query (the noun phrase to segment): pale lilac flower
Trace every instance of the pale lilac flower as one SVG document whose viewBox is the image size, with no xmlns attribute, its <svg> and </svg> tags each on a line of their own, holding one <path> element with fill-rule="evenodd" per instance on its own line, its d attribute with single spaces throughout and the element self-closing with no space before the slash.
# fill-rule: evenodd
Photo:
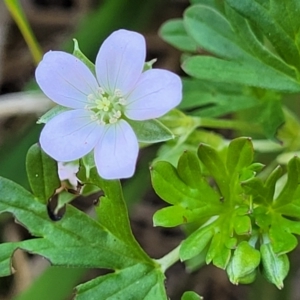
<svg viewBox="0 0 300 300">
<path fill-rule="evenodd" d="M 133 176 L 139 148 L 137 138 L 127 119 L 142 121 L 160 117 L 179 104 L 181 97 L 182 84 L 178 76 L 166 70 L 152 69 L 143 72 L 146 52 L 145 41 L 141 34 L 125 30 L 118 30 L 110 35 L 103 43 L 97 56 L 95 66 L 96 78 L 84 63 L 71 54 L 57 51 L 51 51 L 46 54 L 36 70 L 36 79 L 43 92 L 56 103 L 71 109 L 56 116 L 47 123 L 41 133 L 40 142 L 42 149 L 49 155 L 58 161 L 66 162 L 76 160 L 84 156 L 94 149 L 94 159 L 99 175 L 106 179 L 127 178 Z"/>
</svg>

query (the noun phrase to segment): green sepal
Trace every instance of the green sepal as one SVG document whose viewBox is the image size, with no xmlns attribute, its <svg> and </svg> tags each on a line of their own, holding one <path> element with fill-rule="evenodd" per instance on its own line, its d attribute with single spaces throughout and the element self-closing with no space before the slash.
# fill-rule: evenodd
<svg viewBox="0 0 300 300">
<path fill-rule="evenodd" d="M 263 269 L 263 274 L 267 280 L 276 285 L 278 289 L 282 289 L 284 285 L 283 282 L 284 278 L 287 276 L 289 269 L 289 262 L 288 258 L 286 254 L 280 255 L 279 256 L 274 253 L 271 243 L 269 243 L 261 245 L 260 250 L 262 259 Z"/>
<path fill-rule="evenodd" d="M 246 279 L 251 281 L 255 275 L 251 273 L 253 273 L 260 263 L 261 256 L 259 251 L 255 249 L 246 241 L 242 241 L 238 246 L 234 253 L 230 262 L 226 270 L 230 280 L 234 284 L 238 284 L 241 280 L 245 281 Z M 247 277 L 250 275 L 250 278 Z"/>
<path fill-rule="evenodd" d="M 60 180 L 58 176 L 57 162 L 45 153 L 38 144 L 34 144 L 28 151 L 26 158 L 26 167 L 28 179 L 33 193 L 37 198 L 37 199 L 43 203 L 46 203 L 50 197 L 54 194 L 55 190 L 60 187 Z"/>
<path fill-rule="evenodd" d="M 45 124 L 53 118 L 62 113 L 70 110 L 71 109 L 60 105 L 56 105 L 48 111 L 38 119 L 37 124 Z"/>
<path fill-rule="evenodd" d="M 74 46 L 73 55 L 82 61 L 89 69 L 94 75 L 96 74 L 95 70 L 95 66 L 81 51 L 79 47 L 78 41 L 75 39 L 73 39 L 74 43 Z"/>
<path fill-rule="evenodd" d="M 159 120 L 155 119 L 143 121 L 138 121 L 127 119 L 126 121 L 128 122 L 133 129 L 136 135 L 139 142 L 144 143 L 156 143 L 169 140 L 174 139 L 174 135 L 166 126 L 162 124 Z"/>
<path fill-rule="evenodd" d="M 146 61 L 143 68 L 143 72 L 144 72 L 153 68 L 153 64 L 158 60 L 155 58 L 151 60 L 147 62 Z"/>
</svg>

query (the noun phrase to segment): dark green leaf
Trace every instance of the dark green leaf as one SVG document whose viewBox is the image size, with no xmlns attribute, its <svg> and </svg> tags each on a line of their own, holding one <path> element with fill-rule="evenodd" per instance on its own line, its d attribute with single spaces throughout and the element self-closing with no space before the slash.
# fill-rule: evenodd
<svg viewBox="0 0 300 300">
<path fill-rule="evenodd" d="M 292 67 L 277 56 L 264 44 L 264 40 L 262 35 L 259 31 L 259 38 L 256 29 L 256 25 L 251 24 L 244 18 L 235 11 L 228 6 L 226 6 L 226 15 L 234 29 L 235 33 L 239 38 L 241 46 L 248 52 L 261 61 L 267 65 L 269 65 L 281 72 L 293 78 L 297 78 L 297 72 Z"/>
<path fill-rule="evenodd" d="M 299 3 L 296 4 L 295 0 L 291 3 L 283 5 L 284 4 L 279 4 L 279 1 L 271 1 L 269 8 L 263 5 L 257 0 L 246 0 L 242 2 L 233 0 L 225 0 L 229 5 L 258 26 L 259 26 L 265 35 L 271 42 L 277 51 L 284 59 L 289 64 L 294 65 L 300 70 L 300 62 L 299 51 L 295 43 L 295 32 L 298 32 L 300 27 L 298 19 Z M 291 23 L 294 25 L 287 25 L 287 23 Z M 283 19 L 288 19 L 288 21 Z"/>
<path fill-rule="evenodd" d="M 78 175 L 81 180 L 85 183 L 93 184 L 100 188 L 104 192 L 104 196 L 100 200 L 100 206 L 96 207 L 96 211 L 100 222 L 106 229 L 118 238 L 123 241 L 132 247 L 133 254 L 135 251 L 138 258 L 143 252 L 139 245 L 132 234 L 127 211 L 127 208 L 123 197 L 122 188 L 119 180 L 105 180 L 99 176 L 95 167 L 91 169 L 89 178 L 85 178 L 85 171 L 82 167 Z M 147 255 L 143 258 L 147 259 Z"/>
<path fill-rule="evenodd" d="M 146 264 L 137 264 L 121 270 L 114 273 L 99 277 L 81 285 L 76 288 L 77 292 L 76 300 L 86 300 L 95 299 L 101 295 L 101 299 L 143 299 L 147 300 L 158 299 L 167 300 L 167 296 L 163 284 L 165 278 L 158 265 L 154 267 Z"/>
<path fill-rule="evenodd" d="M 282 109 L 282 104 L 280 99 L 278 99 L 270 97 L 271 98 L 262 99 L 262 104 L 257 108 L 258 114 L 256 117 L 256 121 L 258 121 L 262 126 L 264 132 L 266 136 L 267 137 L 274 140 L 278 129 L 284 122 L 284 117 Z"/>
<path fill-rule="evenodd" d="M 188 114 L 204 117 L 214 117 L 221 116 L 225 114 L 238 111 L 256 106 L 260 103 L 257 97 L 245 92 L 245 87 L 237 85 L 225 84 L 214 82 L 207 82 L 203 80 L 190 79 L 183 79 L 183 97 L 182 101 L 178 107 L 185 110 L 189 110 Z"/>
<path fill-rule="evenodd" d="M 125 290 L 130 295 L 136 294 L 136 284 L 148 287 L 140 290 L 143 299 L 152 299 L 156 297 L 160 299 L 167 299 L 164 287 L 164 276 L 159 266 L 145 254 L 134 239 L 127 226 L 128 218 L 123 207 L 119 208 L 122 213 L 117 214 L 118 206 L 122 206 L 123 200 L 119 200 L 120 190 L 119 182 L 99 180 L 106 195 L 101 201 L 99 211 L 105 215 L 100 215 L 103 226 L 85 214 L 70 206 L 67 207 L 67 211 L 63 219 L 58 222 L 52 222 L 48 217 L 44 205 L 36 201 L 30 193 L 7 179 L 0 178 L 0 185 L 1 194 L 0 201 L 0 213 L 9 212 L 13 214 L 19 223 L 24 224 L 31 233 L 38 238 L 20 242 L 0 244 L 0 276 L 11 274 L 11 256 L 16 249 L 20 248 L 31 253 L 42 255 L 56 265 L 66 265 L 73 267 L 117 269 L 116 273 L 95 280 L 83 287 L 84 293 L 81 289 L 81 299 L 90 299 L 89 289 L 93 289 L 93 293 L 101 288 L 101 294 L 114 294 Z M 121 228 L 116 228 L 118 224 L 122 224 Z"/>
<path fill-rule="evenodd" d="M 58 222 L 54 222 L 50 220 L 47 214 L 45 205 L 40 203 L 34 199 L 33 195 L 16 184 L 4 178 L 0 178 L 0 188 L 1 192 L 0 201 L 0 213 L 9 212 L 13 214 L 18 222 L 25 225 L 31 234 L 39 238 L 18 242 L 0 244 L 0 251 L 1 255 L 0 264 L 1 275 L 9 275 L 11 266 L 10 258 L 14 251 L 18 248 L 37 254 L 44 256 L 56 265 L 66 265 L 76 267 L 93 267 L 113 269 L 120 269 L 141 262 L 148 262 L 151 266 L 151 261 L 139 246 L 132 246 L 133 243 L 124 236 L 119 237 L 111 233 L 107 227 L 104 227 L 88 216 L 69 205 L 64 218 Z"/>
<path fill-rule="evenodd" d="M 266 65 L 253 61 L 248 63 L 241 61 L 229 61 L 207 56 L 194 56 L 185 60 L 182 66 L 183 70 L 188 74 L 196 78 L 220 82 L 233 83 L 264 88 L 267 89 L 290 92 L 300 92 L 300 85 L 296 80 L 282 74 Z"/>
<path fill-rule="evenodd" d="M 41 202 L 46 203 L 49 199 L 54 193 L 56 189 L 60 187 L 60 181 L 58 175 L 57 162 L 50 157 L 42 150 L 38 144 L 34 144 L 28 151 L 26 159 L 26 166 L 28 179 L 32 190 L 34 194 Z"/>
<path fill-rule="evenodd" d="M 196 41 L 199 46 L 212 53 L 225 58 L 230 59 L 241 57 L 244 57 L 244 51 L 239 47 L 234 33 L 228 21 L 216 10 L 211 7 L 199 4 L 189 7 L 184 14 L 184 25 L 189 35 Z"/>
</svg>

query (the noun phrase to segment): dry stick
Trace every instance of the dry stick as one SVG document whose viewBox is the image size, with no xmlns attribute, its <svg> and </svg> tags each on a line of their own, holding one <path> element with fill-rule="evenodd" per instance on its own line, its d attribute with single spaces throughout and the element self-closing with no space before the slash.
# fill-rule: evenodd
<svg viewBox="0 0 300 300">
<path fill-rule="evenodd" d="M 14 116 L 30 114 L 34 114 L 38 116 L 41 115 L 54 106 L 54 103 L 48 98 L 40 92 L 19 92 L 17 93 L 6 94 L 0 96 L 0 118 Z"/>
</svg>

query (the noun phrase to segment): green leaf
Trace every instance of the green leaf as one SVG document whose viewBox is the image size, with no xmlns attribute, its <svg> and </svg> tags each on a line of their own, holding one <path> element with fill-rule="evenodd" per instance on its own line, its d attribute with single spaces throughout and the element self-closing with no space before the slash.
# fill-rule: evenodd
<svg viewBox="0 0 300 300">
<path fill-rule="evenodd" d="M 172 206 L 160 209 L 161 210 L 156 211 L 153 217 L 153 222 L 154 226 L 173 227 L 183 224 L 192 222 L 195 220 L 195 216 L 192 211 L 183 207 L 179 205 L 175 205 L 177 206 Z"/>
<path fill-rule="evenodd" d="M 58 115 L 66 111 L 68 111 L 71 109 L 58 105 L 56 105 L 48 111 L 42 116 L 38 119 L 37 124 L 45 124 L 53 118 Z"/>
<path fill-rule="evenodd" d="M 278 129 L 284 122 L 285 121 L 283 112 L 282 110 L 282 106 L 281 99 L 272 98 L 270 97 L 271 98 L 262 99 L 262 103 L 257 109 L 258 112 L 259 110 L 258 118 L 254 119 L 257 121 L 261 124 L 264 132 L 267 138 L 272 139 L 274 140 Z"/>
<path fill-rule="evenodd" d="M 58 222 L 53 222 L 48 218 L 45 206 L 35 200 L 32 194 L 7 179 L 0 178 L 0 213 L 9 212 L 13 214 L 18 222 L 25 225 L 28 230 L 37 238 L 20 242 L 0 244 L 0 276 L 11 274 L 11 257 L 14 251 L 19 248 L 32 253 L 41 255 L 50 260 L 53 265 L 66 265 L 70 267 L 104 268 L 117 270 L 115 276 L 123 271 L 127 278 L 129 277 L 127 271 L 134 269 L 134 274 L 139 274 L 138 279 L 139 284 L 149 288 L 143 290 L 147 295 L 158 295 L 158 299 L 166 299 L 164 287 L 164 276 L 158 265 L 145 254 L 133 237 L 128 222 L 127 210 L 122 207 L 124 203 L 120 196 L 120 183 L 116 181 L 104 181 L 100 179 L 95 181 L 100 182 L 106 196 L 101 201 L 99 208 L 101 224 L 69 205 L 64 218 Z M 127 293 L 136 294 L 134 282 L 137 280 L 133 274 L 129 281 L 120 281 L 114 286 L 115 290 L 124 290 L 124 285 L 128 287 Z M 102 285 L 102 293 L 110 293 L 112 288 L 108 277 L 108 282 L 103 283 L 107 277 L 98 280 Z"/>
<path fill-rule="evenodd" d="M 204 117 L 215 117 L 257 106 L 260 104 L 259 99 L 253 95 L 245 92 L 245 88 L 246 87 L 234 84 L 226 84 L 214 82 L 207 82 L 204 80 L 199 80 L 191 78 L 183 78 L 183 98 L 178 108 L 186 110 L 188 114 Z"/>
<path fill-rule="evenodd" d="M 180 259 L 184 261 L 190 259 L 194 257 L 203 251 L 210 241 L 212 239 L 214 232 L 210 227 L 203 227 L 205 228 L 200 228 L 190 235 L 187 239 L 183 241 L 180 250 Z"/>
<path fill-rule="evenodd" d="M 172 139 L 175 137 L 171 131 L 164 125 L 159 121 L 155 119 L 151 119 L 153 120 L 140 121 L 128 120 L 127 121 L 133 129 L 136 135 L 139 142 L 146 143 L 155 143 L 165 141 Z"/>
<path fill-rule="evenodd" d="M 203 300 L 204 298 L 200 296 L 196 293 L 192 291 L 187 291 L 186 293 L 185 291 L 181 298 L 181 300 Z"/>
<path fill-rule="evenodd" d="M 266 244 L 262 244 L 260 250 L 262 259 L 263 269 L 263 275 L 272 283 L 276 285 L 278 289 L 282 289 L 284 285 L 283 286 L 283 281 L 287 274 L 288 274 L 289 268 L 289 261 L 287 255 L 285 254 L 279 256 L 275 254 L 270 243 Z"/>
<path fill-rule="evenodd" d="M 197 46 L 194 40 L 189 36 L 188 35 L 184 27 L 183 20 L 179 19 L 171 19 L 173 20 L 169 20 L 162 25 L 159 31 L 159 34 L 162 38 L 164 40 L 173 46 L 180 50 L 190 52 L 196 52 L 197 48 Z"/>
<path fill-rule="evenodd" d="M 122 240 L 131 246 L 134 253 L 136 249 L 137 250 L 136 254 L 138 258 L 143 252 L 139 245 L 135 239 L 131 231 L 131 227 L 129 221 L 127 209 L 123 196 L 122 187 L 119 180 L 106 180 L 100 177 L 98 173 L 96 167 L 91 169 L 89 178 L 85 178 L 86 172 L 82 167 L 77 175 L 79 179 L 81 179 L 83 183 L 89 183 L 94 185 L 100 188 L 104 192 L 104 196 L 100 200 L 101 203 L 100 206 L 96 207 L 96 212 L 98 216 L 99 221 L 107 230 L 113 234 L 118 238 Z"/>
<path fill-rule="evenodd" d="M 223 241 L 224 237 L 221 232 L 217 232 L 213 237 L 213 238 L 209 247 L 206 258 L 206 262 L 207 264 L 211 262 L 212 261 L 214 265 L 222 269 L 226 269 L 227 266 L 230 260 L 231 254 L 231 250 L 226 247 Z"/>
<path fill-rule="evenodd" d="M 265 196 L 266 199 L 268 203 L 272 203 L 273 201 L 275 190 L 277 182 L 280 178 L 282 175 L 282 168 L 281 166 L 277 166 L 272 172 L 267 179 L 265 183 L 266 191 L 267 192 Z"/>
<path fill-rule="evenodd" d="M 184 25 L 189 35 L 196 41 L 199 46 L 221 58 L 227 59 L 223 60 L 214 57 L 196 56 L 191 57 L 185 60 L 182 67 L 186 73 L 194 77 L 207 80 L 241 84 L 283 91 L 296 92 L 300 90 L 300 85 L 298 79 L 298 74 L 293 67 L 286 63 L 266 49 L 257 38 L 253 31 L 244 20 L 228 8 L 227 13 L 230 19 L 233 23 L 233 28 L 229 21 L 218 11 L 211 7 L 203 5 L 194 5 L 186 10 L 184 16 Z M 267 37 L 272 31 L 268 30 Z M 242 7 L 242 4 L 237 4 Z"/>
<path fill-rule="evenodd" d="M 243 240 L 238 246 L 233 255 L 230 263 L 227 268 L 227 273 L 231 282 L 234 284 L 240 283 L 240 280 L 244 280 L 247 275 L 251 274 L 251 279 L 254 274 L 252 274 L 258 266 L 260 262 L 260 252 L 249 245 L 249 243 Z"/>
<path fill-rule="evenodd" d="M 282 224 L 279 219 L 275 219 L 269 231 L 269 235 L 274 253 L 277 255 L 281 255 L 285 253 L 291 252 L 297 246 L 298 242 L 297 238 L 292 234 L 286 231 L 285 226 L 284 228 L 284 223 Z"/>
<path fill-rule="evenodd" d="M 95 76 L 96 74 L 95 69 L 95 65 L 82 53 L 79 47 L 78 41 L 75 39 L 73 39 L 74 43 L 74 46 L 73 55 L 81 60 L 90 70 Z"/>
<path fill-rule="evenodd" d="M 199 182 L 201 181 L 202 177 L 199 161 L 197 157 L 193 152 L 189 151 L 185 151 L 179 159 L 177 168 L 179 175 L 183 182 L 192 188 L 196 188 L 195 189 L 199 187 Z"/>
<path fill-rule="evenodd" d="M 194 56 L 185 60 L 182 65 L 183 70 L 189 75 L 199 79 L 229 83 L 233 83 L 251 86 L 253 86 L 285 92 L 300 92 L 300 84 L 294 79 L 284 76 L 276 70 L 272 70 L 269 66 L 255 63 L 256 62 L 230 61 L 224 60 L 208 56 Z"/>
<path fill-rule="evenodd" d="M 217 151 L 213 148 L 208 145 L 202 144 L 201 143 L 198 149 L 198 156 L 215 180 L 224 198 L 229 198 L 229 189 L 228 174 L 224 163 Z"/>
<path fill-rule="evenodd" d="M 250 216 L 235 216 L 233 220 L 233 223 L 234 229 L 237 235 L 250 235 L 252 232 L 252 228 L 251 221 L 249 217 Z"/>
<path fill-rule="evenodd" d="M 244 51 L 239 47 L 234 33 L 229 23 L 221 13 L 211 7 L 199 4 L 189 7 L 184 13 L 184 25 L 189 35 L 196 41 L 199 46 L 216 55 L 229 59 L 244 57 Z"/>
<path fill-rule="evenodd" d="M 155 162 L 150 169 L 153 188 L 158 195 L 166 202 L 175 205 L 172 207 L 163 208 L 154 214 L 154 224 L 162 226 L 175 226 L 182 224 L 189 223 L 200 218 L 208 218 L 219 213 L 222 208 L 222 204 L 220 203 L 218 194 L 209 185 L 206 180 L 202 177 L 199 163 L 195 155 L 189 152 L 185 152 L 181 157 L 178 163 L 178 168 L 176 169 L 168 162 L 161 161 Z"/>
<path fill-rule="evenodd" d="M 80 285 L 76 288 L 77 292 L 76 300 L 86 300 L 95 299 L 95 295 L 101 296 L 101 299 L 143 299 L 147 300 L 158 299 L 167 300 L 167 296 L 163 284 L 165 278 L 163 274 L 156 265 L 156 269 L 146 264 L 138 264 L 117 271 L 114 273 L 99 277 L 86 283 Z"/>
<path fill-rule="evenodd" d="M 297 157 L 295 157 L 289 161 L 288 166 L 288 176 L 287 181 L 283 189 L 277 198 L 278 199 L 275 199 L 273 207 L 277 209 L 278 208 L 291 202 L 295 199 L 295 195 L 298 195 L 297 190 L 300 180 L 300 159 Z"/>
<path fill-rule="evenodd" d="M 150 170 L 151 174 L 152 184 L 155 191 L 162 199 L 168 203 L 175 205 L 177 204 L 181 204 L 185 206 L 193 204 L 196 207 L 200 194 L 195 194 L 181 179 L 178 174 L 176 169 L 169 163 L 161 161 L 159 161 L 152 166 Z"/>
<path fill-rule="evenodd" d="M 226 6 L 226 15 L 231 24 L 236 35 L 239 39 L 239 44 L 249 53 L 264 63 L 264 64 L 269 65 L 281 72 L 293 78 L 297 78 L 297 73 L 295 69 L 288 64 L 284 62 L 281 58 L 274 54 L 264 43 L 264 38 L 260 31 L 258 32 L 256 24 L 250 24 L 247 20 L 234 10 L 227 5 Z"/>
<path fill-rule="evenodd" d="M 229 174 L 235 174 L 240 172 L 251 164 L 253 160 L 253 154 L 254 152 L 252 143 L 250 138 L 248 138 L 240 137 L 240 138 L 233 139 L 229 145 L 227 153 L 227 159 L 226 163 L 227 169 Z"/>
<path fill-rule="evenodd" d="M 28 151 L 26 159 L 26 166 L 28 179 L 32 190 L 34 194 L 41 202 L 46 203 L 49 199 L 54 193 L 56 189 L 60 187 L 60 181 L 58 175 L 57 162 L 50 157 L 42 150 L 38 144 L 34 144 Z"/>
<path fill-rule="evenodd" d="M 299 4 L 296 0 L 289 1 L 283 5 L 283 3 L 280 4 L 279 1 L 270 1 L 269 7 L 262 5 L 259 0 L 246 0 L 242 2 L 233 0 L 225 0 L 229 5 L 259 27 L 265 35 L 271 42 L 282 58 L 289 64 L 294 65 L 300 70 L 300 62 L 299 51 L 295 43 L 295 32 L 299 32 L 300 27 L 298 18 Z M 292 24 L 294 25 L 287 25 L 287 23 Z M 282 19 L 289 19 L 285 20 Z"/>
</svg>

